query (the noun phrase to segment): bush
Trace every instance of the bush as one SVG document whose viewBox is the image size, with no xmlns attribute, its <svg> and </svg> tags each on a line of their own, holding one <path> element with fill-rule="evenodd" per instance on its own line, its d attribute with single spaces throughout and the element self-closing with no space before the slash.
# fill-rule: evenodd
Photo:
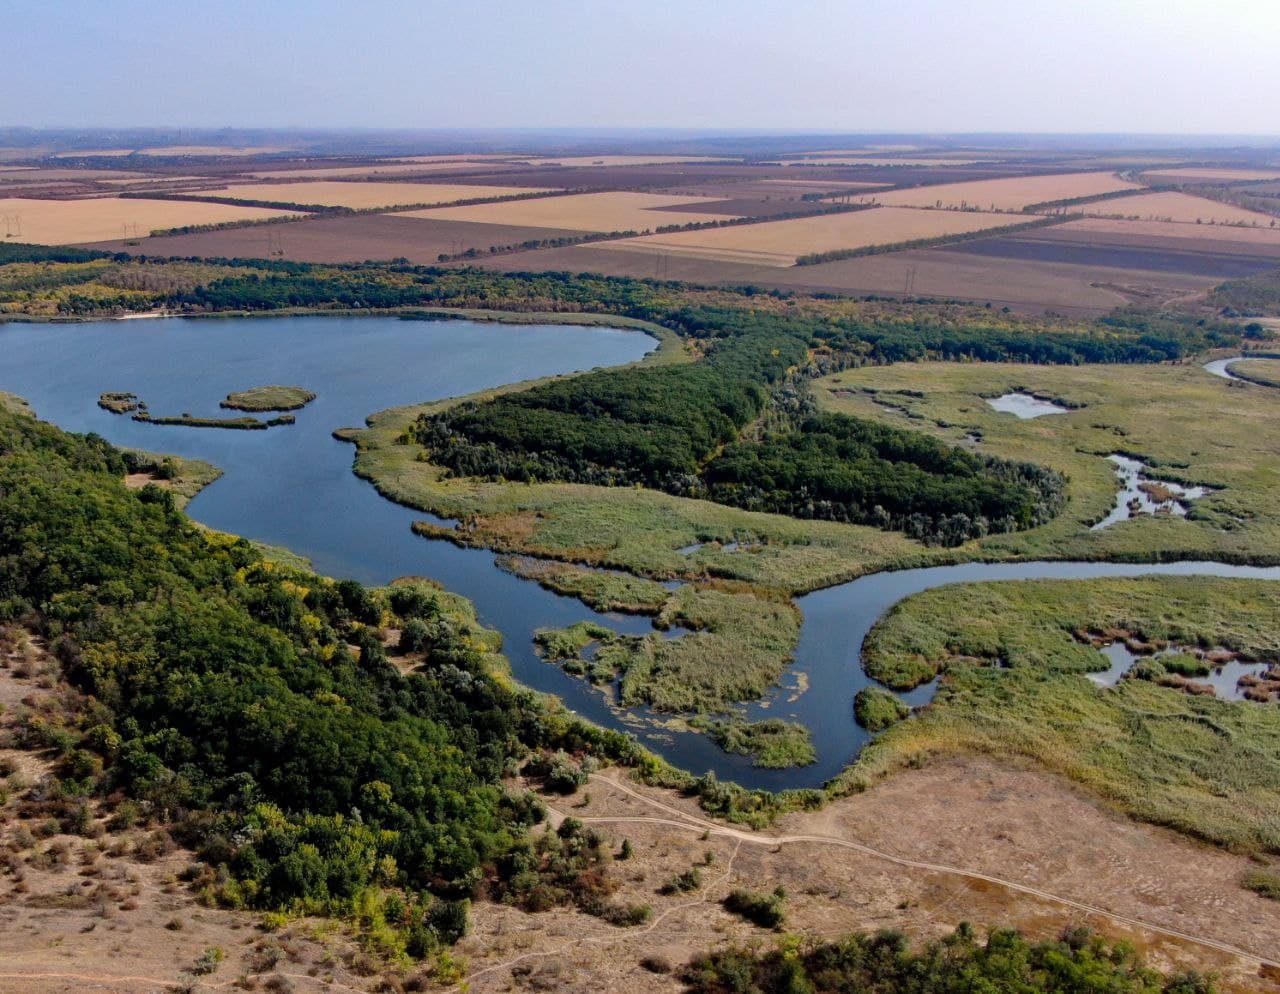
<svg viewBox="0 0 1280 994">
<path fill-rule="evenodd" d="M 772 893 L 768 894 L 742 889 L 734 889 L 722 902 L 725 909 L 761 927 L 779 929 L 785 920 L 783 905 L 786 893 L 779 888 Z"/>
</svg>

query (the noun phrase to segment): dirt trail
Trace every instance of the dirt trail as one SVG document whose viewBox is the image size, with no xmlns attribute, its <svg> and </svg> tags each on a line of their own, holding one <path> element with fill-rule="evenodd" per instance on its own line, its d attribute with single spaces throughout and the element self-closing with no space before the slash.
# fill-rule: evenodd
<svg viewBox="0 0 1280 994">
<path fill-rule="evenodd" d="M 611 777 L 592 775 L 593 784 L 606 785 L 672 817 L 613 816 L 579 818 L 585 824 L 601 824 L 648 823 L 730 837 L 742 843 L 771 847 L 799 844 L 825 845 L 851 850 L 904 867 L 955 876 L 967 881 L 977 881 L 1052 902 L 1105 920 L 1210 948 L 1268 968 L 1280 969 L 1280 960 L 1270 959 L 1245 949 L 1207 936 L 1194 934 L 1126 915 L 1004 878 L 957 866 L 910 858 L 894 854 L 852 840 L 824 835 L 801 834 L 791 835 L 767 835 L 723 825 L 691 814 L 657 800 Z M 552 811 L 562 819 L 564 813 Z"/>
</svg>

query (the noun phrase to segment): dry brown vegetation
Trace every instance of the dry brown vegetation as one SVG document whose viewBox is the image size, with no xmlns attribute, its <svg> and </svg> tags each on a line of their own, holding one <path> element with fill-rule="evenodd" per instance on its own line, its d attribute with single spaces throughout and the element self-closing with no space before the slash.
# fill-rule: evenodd
<svg viewBox="0 0 1280 994">
<path fill-rule="evenodd" d="M 198 899 L 199 876 L 213 871 L 193 869 L 193 854 L 179 846 L 161 823 L 146 823 L 139 810 L 118 797 L 88 802 L 58 796 L 58 767 L 52 750 L 40 750 L 27 731 L 32 718 L 55 723 L 64 705 L 57 666 L 42 640 L 19 628 L 0 628 L 0 991 L 39 994 L 75 994 L 92 988 L 122 992 L 226 988 L 237 982 L 244 989 L 310 992 L 373 990 L 381 981 L 380 965 L 346 936 L 340 923 L 300 919 L 274 932 L 264 929 L 262 916 L 207 907 Z"/>
<path fill-rule="evenodd" d="M 120 239 L 144 238 L 154 230 L 185 226 L 261 220 L 295 214 L 287 210 L 191 202 L 116 198 L 110 197 L 84 200 L 39 200 L 18 198 L 0 201 L 0 227 L 10 234 L 10 240 L 49 245 L 74 244 Z"/>
<path fill-rule="evenodd" d="M 525 188 L 463 184 L 328 182 L 314 182 L 246 184 L 196 191 L 196 195 L 233 199 L 368 209 L 414 204 L 443 204 L 466 200 L 517 195 L 550 191 Z"/>
<path fill-rule="evenodd" d="M 899 206 L 988 209 L 1020 211 L 1029 205 L 1089 196 L 1097 196 L 1126 189 L 1141 190 L 1140 184 L 1120 179 L 1115 173 L 1098 171 L 1004 178 L 916 187 L 866 197 L 884 205 Z"/>
<path fill-rule="evenodd" d="M 1153 183 L 1204 181 L 1234 182 L 1251 181 L 1280 180 L 1280 171 L 1251 169 L 1191 167 L 1181 167 L 1176 169 L 1158 170 L 1143 173 L 1143 177 Z"/>
<path fill-rule="evenodd" d="M 972 212 L 949 212 L 887 207 L 738 226 L 661 234 L 601 244 L 604 249 L 688 255 L 707 259 L 773 266 L 791 266 L 800 255 L 892 244 L 1001 227 L 1011 223 L 1007 215 Z"/>
<path fill-rule="evenodd" d="M 624 192 L 605 192 L 523 200 L 496 204 L 481 204 L 408 212 L 402 216 L 439 220 L 462 221 L 544 228 L 577 229 L 595 232 L 644 231 L 666 225 L 725 219 L 724 215 L 679 211 L 663 211 L 667 206 L 695 204 L 717 198 Z"/>
<path fill-rule="evenodd" d="M 1103 217 L 1134 218 L 1139 220 L 1221 225 L 1255 225 L 1269 228 L 1277 220 L 1268 215 L 1180 192 L 1152 192 L 1100 201 L 1080 207 L 1082 212 Z"/>
<path fill-rule="evenodd" d="M 676 976 L 642 966 L 645 960 L 678 968 L 695 952 L 727 943 L 770 942 L 769 933 L 725 912 L 719 902 L 733 888 L 785 889 L 786 930 L 829 937 L 850 931 L 900 928 L 916 938 L 936 937 L 963 921 L 1016 926 L 1035 938 L 1051 938 L 1079 924 L 1134 942 L 1154 965 L 1218 970 L 1226 990 L 1277 990 L 1260 978 L 1258 962 L 1136 924 L 1142 922 L 1268 956 L 1280 937 L 1280 907 L 1243 889 L 1239 882 L 1250 861 L 1114 816 L 1054 778 L 978 760 L 949 760 L 907 773 L 860 796 L 838 800 L 821 812 L 789 815 L 768 834 L 711 825 L 687 799 L 629 782 L 614 772 L 593 777 L 584 793 L 552 801 L 555 819 L 571 815 L 610 837 L 616 852 L 629 839 L 633 856 L 614 863 L 610 873 L 622 884 L 614 900 L 653 907 L 653 920 L 637 928 L 617 929 L 569 910 L 532 915 L 498 905 L 477 905 L 475 933 L 461 942 L 470 990 L 680 991 Z M 698 866 L 697 884 L 689 891 L 663 886 Z M 911 811 L 910 831 L 902 832 L 902 811 Z"/>
</svg>

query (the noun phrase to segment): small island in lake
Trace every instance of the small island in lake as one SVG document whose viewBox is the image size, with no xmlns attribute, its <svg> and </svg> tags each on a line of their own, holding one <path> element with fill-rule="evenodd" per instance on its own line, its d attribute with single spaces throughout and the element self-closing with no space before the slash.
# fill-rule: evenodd
<svg viewBox="0 0 1280 994">
<path fill-rule="evenodd" d="M 317 394 L 296 386 L 266 385 L 229 394 L 220 404 L 222 408 L 251 412 L 299 410 L 317 398 Z"/>
</svg>

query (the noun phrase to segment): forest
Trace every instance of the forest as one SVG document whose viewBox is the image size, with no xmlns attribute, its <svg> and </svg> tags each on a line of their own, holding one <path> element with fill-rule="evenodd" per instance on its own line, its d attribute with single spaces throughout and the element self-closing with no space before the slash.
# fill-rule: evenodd
<svg viewBox="0 0 1280 994">
<path fill-rule="evenodd" d="M 685 973 L 688 990 L 696 994 L 793 994 L 822 991 L 863 992 L 998 992 L 1025 994 L 1090 991 L 1096 994 L 1209 994 L 1216 989 L 1212 979 L 1193 972 L 1163 975 L 1145 966 L 1132 947 L 1123 943 L 1110 945 L 1082 928 L 1071 929 L 1056 941 L 1030 941 L 1014 930 L 996 930 L 981 940 L 970 925 L 962 922 L 949 936 L 913 948 L 901 932 L 887 931 L 871 935 L 857 934 L 835 941 L 784 940 L 778 948 L 765 950 L 729 948 L 698 958 Z"/>
<path fill-rule="evenodd" d="M 175 509 L 172 494 L 153 485 L 136 492 L 124 488 L 127 458 L 95 436 L 73 436 L 28 417 L 0 413 L 0 624 L 21 626 L 45 638 L 70 686 L 57 709 L 31 712 L 24 727 L 25 744 L 57 755 L 58 782 L 45 808 L 71 832 L 84 821 L 87 801 L 97 798 L 120 824 L 155 823 L 198 852 L 209 872 L 197 880 L 209 901 L 229 906 L 317 913 L 379 909 L 385 945 L 420 957 L 457 939 L 466 926 L 466 901 L 487 887 L 515 896 L 544 886 L 529 864 L 565 875 L 563 861 L 538 861 L 525 830 L 543 816 L 536 798 L 504 789 L 500 781 L 539 747 L 594 745 L 603 754 L 630 749 L 625 739 L 550 715 L 537 698 L 498 679 L 472 632 L 446 609 L 432 587 L 413 586 L 371 591 L 352 581 L 335 582 L 269 562 L 244 540 L 206 532 Z M 411 634 L 422 667 L 406 675 L 389 663 L 377 626 L 389 617 Z"/>
<path fill-rule="evenodd" d="M 696 342 L 706 358 L 685 365 L 603 371 L 540 386 L 483 403 L 465 404 L 419 420 L 416 434 L 431 460 L 459 475 L 526 481 L 561 480 L 610 486 L 645 485 L 681 496 L 705 498 L 748 509 L 875 525 L 933 543 L 953 545 L 981 535 L 1030 527 L 1049 519 L 1062 505 L 1064 480 L 1057 474 L 1034 466 L 974 455 L 923 435 L 841 415 L 805 415 L 809 393 L 795 374 L 821 342 L 809 323 L 793 319 L 721 309 L 681 311 L 680 331 Z M 782 392 L 787 399 L 772 411 L 781 427 L 755 438 L 739 437 Z"/>
</svg>

